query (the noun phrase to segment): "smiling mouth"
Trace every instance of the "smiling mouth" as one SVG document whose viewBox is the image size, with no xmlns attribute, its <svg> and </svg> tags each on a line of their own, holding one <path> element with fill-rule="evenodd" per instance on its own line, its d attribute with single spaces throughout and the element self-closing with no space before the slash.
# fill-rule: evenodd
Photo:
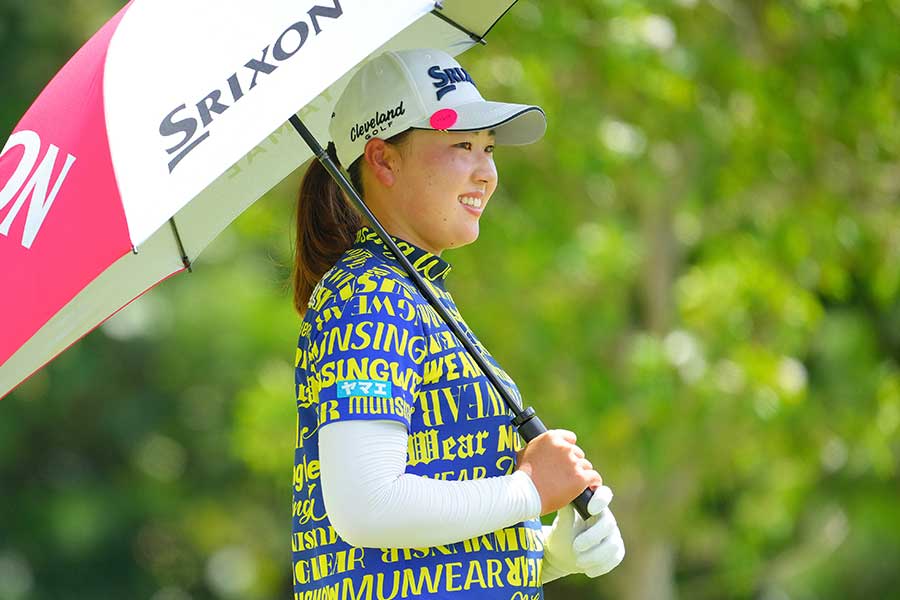
<svg viewBox="0 0 900 600">
<path fill-rule="evenodd" d="M 478 209 L 482 207 L 483 203 L 481 198 L 478 198 L 470 196 L 459 196 L 458 201 L 462 204 Z"/>
</svg>

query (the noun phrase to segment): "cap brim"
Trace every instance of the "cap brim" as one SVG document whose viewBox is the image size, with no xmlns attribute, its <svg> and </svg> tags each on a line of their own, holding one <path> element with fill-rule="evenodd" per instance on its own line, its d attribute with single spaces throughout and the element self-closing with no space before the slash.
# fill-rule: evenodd
<svg viewBox="0 0 900 600">
<path fill-rule="evenodd" d="M 495 133 L 495 145 L 524 145 L 532 143 L 540 139 L 546 131 L 546 116 L 539 106 L 484 101 L 480 101 L 453 107 L 457 114 L 457 121 L 446 131 L 477 131 L 493 129 Z M 415 124 L 411 126 L 419 129 L 434 129 L 427 120 Z"/>
</svg>

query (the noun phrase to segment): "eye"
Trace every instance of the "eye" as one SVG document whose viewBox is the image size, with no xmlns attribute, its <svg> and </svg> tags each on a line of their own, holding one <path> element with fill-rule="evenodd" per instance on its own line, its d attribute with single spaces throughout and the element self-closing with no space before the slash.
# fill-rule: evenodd
<svg viewBox="0 0 900 600">
<path fill-rule="evenodd" d="M 461 142 L 454 145 L 457 147 L 463 148 L 467 150 L 471 150 L 472 148 L 472 143 L 468 141 L 464 141 L 466 142 Z"/>
<path fill-rule="evenodd" d="M 489 153 L 493 153 L 494 152 L 495 146 L 493 145 L 488 145 L 485 149 L 485 151 Z"/>
</svg>

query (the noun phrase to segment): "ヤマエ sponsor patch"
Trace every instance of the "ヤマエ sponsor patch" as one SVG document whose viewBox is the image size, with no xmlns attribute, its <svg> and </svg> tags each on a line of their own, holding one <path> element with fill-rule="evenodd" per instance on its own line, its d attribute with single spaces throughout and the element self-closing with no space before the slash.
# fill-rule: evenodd
<svg viewBox="0 0 900 600">
<path fill-rule="evenodd" d="M 392 398 L 391 382 L 387 381 L 365 380 L 348 380 L 337 382 L 337 398 L 345 398 L 357 396 L 365 396 L 387 398 Z"/>
</svg>

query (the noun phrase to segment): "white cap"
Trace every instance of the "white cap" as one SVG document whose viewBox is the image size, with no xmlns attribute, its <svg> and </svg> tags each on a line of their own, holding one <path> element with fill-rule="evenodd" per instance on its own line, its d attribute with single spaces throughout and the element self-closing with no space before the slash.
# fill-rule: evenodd
<svg viewBox="0 0 900 600">
<path fill-rule="evenodd" d="M 496 145 L 524 145 L 539 140 L 546 130 L 546 120 L 543 112 L 538 106 L 484 101 L 468 73 L 447 53 L 433 48 L 401 51 L 388 51 L 370 60 L 355 73 L 335 106 L 329 129 L 341 166 L 348 167 L 363 154 L 367 140 L 374 138 L 386 139 L 410 128 L 457 131 L 496 130 Z"/>
</svg>

